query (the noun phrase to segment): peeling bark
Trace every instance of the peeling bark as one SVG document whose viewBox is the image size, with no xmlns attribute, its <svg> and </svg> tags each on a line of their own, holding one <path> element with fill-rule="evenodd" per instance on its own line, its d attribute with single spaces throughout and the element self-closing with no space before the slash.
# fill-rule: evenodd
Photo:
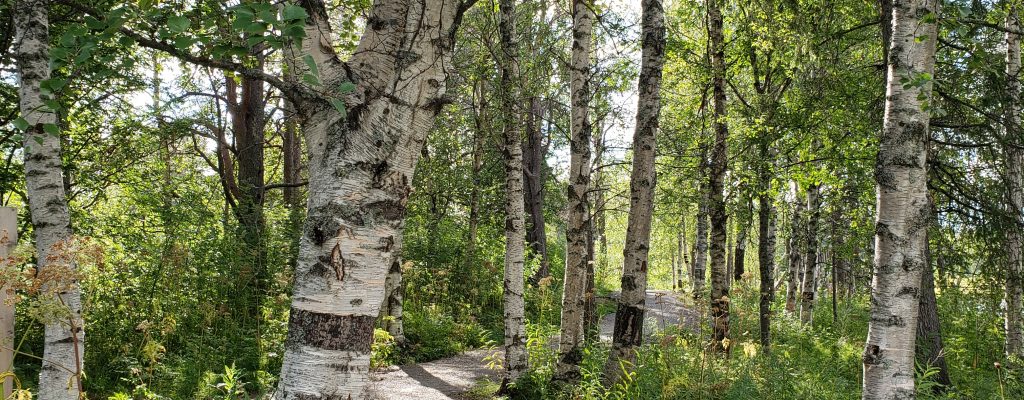
<svg viewBox="0 0 1024 400">
<path fill-rule="evenodd" d="M 309 177 L 307 211 L 295 274 L 288 335 L 279 384 L 274 398 L 280 400 L 329 399 L 333 400 L 366 398 L 373 325 L 384 299 L 385 277 L 396 259 L 413 172 L 429 130 L 444 101 L 447 73 L 456 29 L 468 4 L 451 0 L 376 0 L 370 11 L 365 32 L 351 59 L 343 64 L 333 52 L 326 9 L 320 0 L 306 0 L 299 2 L 307 10 L 306 35 L 299 48 L 290 48 L 286 51 L 310 56 L 317 65 L 322 84 L 311 90 L 294 93 L 309 151 Z M 356 86 L 354 93 L 340 93 L 341 82 L 353 82 Z M 345 102 L 345 115 L 329 103 L 339 99 Z"/>
</svg>

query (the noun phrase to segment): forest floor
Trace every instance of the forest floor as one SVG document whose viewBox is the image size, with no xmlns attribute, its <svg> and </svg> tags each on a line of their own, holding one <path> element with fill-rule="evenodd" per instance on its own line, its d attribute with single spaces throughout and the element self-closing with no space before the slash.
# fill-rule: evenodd
<svg viewBox="0 0 1024 400">
<path fill-rule="evenodd" d="M 372 387 L 380 400 L 465 400 L 481 398 L 469 392 L 481 382 L 488 381 L 496 382 L 500 380 L 500 368 L 496 370 L 488 368 L 489 361 L 494 358 L 501 359 L 501 346 L 494 349 L 482 349 L 469 351 L 453 357 L 424 363 L 397 366 L 372 374 Z M 654 332 L 664 330 L 668 327 L 679 325 L 691 329 L 697 329 L 700 318 L 700 313 L 689 308 L 670 291 L 650 290 L 647 294 L 645 304 L 647 308 L 645 323 L 645 331 L 650 339 Z M 614 313 L 602 316 L 600 323 L 600 340 L 610 342 L 614 328 Z M 554 337 L 552 345 L 557 347 L 557 337 Z M 613 298 L 619 293 L 612 293 Z"/>
</svg>

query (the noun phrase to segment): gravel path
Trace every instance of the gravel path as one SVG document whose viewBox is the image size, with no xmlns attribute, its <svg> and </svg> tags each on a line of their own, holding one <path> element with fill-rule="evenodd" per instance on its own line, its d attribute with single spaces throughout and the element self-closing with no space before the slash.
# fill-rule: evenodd
<svg viewBox="0 0 1024 400">
<path fill-rule="evenodd" d="M 486 379 L 493 381 L 500 381 L 500 370 L 489 370 L 485 359 L 494 352 L 501 352 L 500 348 L 495 350 L 474 350 L 453 357 L 430 362 L 393 367 L 386 371 L 372 373 L 372 387 L 378 400 L 463 400 L 469 398 L 463 395 L 479 381 Z M 699 313 L 686 307 L 671 291 L 653 291 L 647 291 L 646 304 L 645 332 L 650 336 L 655 332 L 677 324 L 693 329 L 699 322 Z M 600 337 L 602 341 L 610 341 L 614 326 L 614 314 L 607 314 L 600 320 Z M 612 298 L 616 297 L 618 293 L 613 293 Z"/>
</svg>

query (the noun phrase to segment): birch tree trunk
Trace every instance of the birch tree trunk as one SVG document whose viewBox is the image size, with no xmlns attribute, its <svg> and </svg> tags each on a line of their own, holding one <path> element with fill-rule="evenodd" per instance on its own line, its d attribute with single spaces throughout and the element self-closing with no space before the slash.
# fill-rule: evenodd
<svg viewBox="0 0 1024 400">
<path fill-rule="evenodd" d="M 760 282 L 759 316 L 760 342 L 764 352 L 769 352 L 771 340 L 770 330 L 771 316 L 771 305 L 774 301 L 774 279 L 776 235 L 775 216 L 775 207 L 770 195 L 771 185 L 771 179 L 767 160 L 769 156 L 768 144 L 761 144 L 762 165 L 759 172 L 758 217 L 758 258 Z"/>
<path fill-rule="evenodd" d="M 905 399 L 915 397 L 914 366 L 915 332 L 918 318 L 921 277 L 926 264 L 927 237 L 930 215 L 927 197 L 926 146 L 929 128 L 929 112 L 925 107 L 931 91 L 931 76 L 935 63 L 936 23 L 922 17 L 938 11 L 934 0 L 909 0 L 893 2 L 891 42 L 889 50 L 886 104 L 876 170 L 877 195 L 874 270 L 872 279 L 871 310 L 868 335 L 863 356 L 863 399 Z M 905 85 L 902 81 L 909 80 L 920 84 Z"/>
<path fill-rule="evenodd" d="M 591 126 L 588 119 L 590 92 L 589 80 L 591 51 L 591 40 L 593 19 L 591 6 L 587 0 L 573 0 L 573 36 L 570 89 L 571 95 L 571 128 L 569 182 L 567 197 L 568 220 L 566 229 L 567 249 L 562 305 L 558 361 L 553 379 L 557 382 L 577 382 L 581 377 L 579 366 L 583 356 L 582 350 L 584 335 L 583 316 L 584 312 L 587 268 L 587 237 L 590 227 L 587 194 L 590 184 L 590 155 Z"/>
<path fill-rule="evenodd" d="M 686 241 L 686 219 L 685 215 L 681 219 L 681 227 L 678 236 L 678 259 L 679 261 L 676 286 L 679 291 L 683 291 L 683 281 L 684 271 L 689 274 L 690 270 L 690 263 L 687 257 L 687 253 L 686 249 L 688 248 Z"/>
<path fill-rule="evenodd" d="M 708 225 L 708 212 L 710 197 L 708 186 L 705 181 L 707 176 L 706 151 L 702 151 L 698 177 L 698 191 L 699 198 L 698 211 L 696 216 L 693 263 L 693 271 L 691 275 L 694 299 L 698 299 L 703 298 L 705 289 L 704 290 L 707 274 L 706 267 L 707 263 Z"/>
<path fill-rule="evenodd" d="M 506 204 L 504 278 L 503 284 L 504 318 L 505 375 L 501 385 L 501 393 L 511 389 L 509 385 L 515 383 L 526 370 L 527 365 L 524 290 L 524 250 L 525 220 L 523 182 L 523 150 L 521 136 L 521 107 L 517 104 L 520 100 L 519 52 L 516 28 L 516 0 L 501 0 L 499 29 L 501 45 L 500 70 L 501 76 L 501 105 L 503 116 L 504 155 L 506 176 Z"/>
<path fill-rule="evenodd" d="M 383 321 L 383 327 L 394 339 L 399 346 L 403 346 L 407 344 L 407 340 L 404 335 L 403 312 L 403 302 L 404 290 L 402 265 L 402 261 L 401 257 L 396 256 L 389 269 L 385 279 L 385 297 L 381 314 Z M 399 252 L 401 248 L 401 237 L 396 239 L 396 248 Z"/>
<path fill-rule="evenodd" d="M 444 103 L 445 87 L 455 32 L 469 3 L 446 0 L 375 0 L 369 14 L 367 27 L 356 50 L 347 63 L 340 62 L 333 50 L 326 8 L 320 0 L 305 0 L 300 3 L 307 11 L 306 36 L 299 49 L 288 49 L 312 58 L 319 71 L 321 85 L 295 93 L 309 150 L 309 192 L 307 212 L 295 276 L 288 334 L 279 385 L 273 398 L 284 400 L 317 399 L 355 399 L 368 397 L 369 361 L 374 324 L 383 301 L 385 276 L 398 255 L 396 243 L 400 238 L 413 172 L 428 132 Z M 342 82 L 353 82 L 357 88 L 351 93 L 341 93 Z M 347 113 L 343 114 L 331 102 L 344 101 Z"/>
<path fill-rule="evenodd" d="M 642 345 L 650 243 L 651 222 L 654 206 L 653 202 L 656 183 L 655 164 L 655 138 L 659 126 L 661 77 L 664 60 L 666 33 L 663 8 L 660 0 L 643 0 L 641 29 L 642 45 L 642 63 L 638 86 L 639 90 L 636 126 L 633 142 L 633 161 L 630 188 L 630 209 L 627 224 L 626 241 L 623 253 L 624 260 L 621 281 L 621 293 L 618 299 L 614 328 L 612 349 L 604 369 L 605 385 L 615 385 L 620 379 L 624 368 L 632 368 L 636 361 L 636 349 Z"/>
<path fill-rule="evenodd" d="M 727 169 L 727 144 L 728 132 L 726 123 L 725 62 L 723 23 L 720 0 L 707 0 L 708 11 L 708 30 L 710 41 L 711 64 L 713 81 L 714 124 L 715 138 L 711 156 L 711 166 L 709 186 L 710 194 L 711 242 L 710 256 L 711 260 L 711 281 L 712 289 L 710 306 L 712 322 L 712 347 L 721 351 L 728 351 L 723 342 L 729 335 L 729 279 L 726 262 L 726 255 L 727 218 L 724 195 L 724 182 Z"/>
<path fill-rule="evenodd" d="M 817 287 L 816 283 L 818 259 L 818 224 L 820 216 L 820 203 L 819 199 L 820 187 L 816 184 L 810 184 L 807 190 L 807 206 L 808 212 L 806 230 L 806 251 L 803 262 L 804 271 L 803 276 L 801 298 L 800 319 L 803 324 L 808 324 L 812 322 Z"/>
<path fill-rule="evenodd" d="M 550 275 L 550 262 L 547 252 L 547 245 L 544 208 L 544 190 L 547 147 L 542 130 L 542 123 L 544 116 L 542 101 L 539 97 L 533 97 L 530 102 L 530 109 L 527 121 L 527 130 L 526 141 L 523 145 L 524 163 L 524 189 L 526 210 L 530 223 L 526 231 L 526 241 L 532 250 L 532 254 L 540 259 L 540 267 L 531 278 L 531 283 L 536 284 L 540 279 Z"/>
<path fill-rule="evenodd" d="M 787 282 L 787 295 L 785 308 L 788 313 L 796 313 L 798 296 L 797 294 L 800 290 L 801 277 L 802 275 L 804 254 L 801 252 L 804 235 L 803 222 L 803 211 L 805 205 L 801 198 L 799 187 L 794 181 L 791 185 L 791 192 L 795 198 L 791 204 L 792 213 L 790 221 L 790 237 L 788 238 L 787 251 L 789 270 Z"/>
<path fill-rule="evenodd" d="M 1004 118 L 1005 136 L 1003 145 L 1006 169 L 1005 178 L 1007 183 L 1009 215 L 1012 217 L 1011 226 L 1006 233 L 1007 274 L 1005 300 L 1006 304 L 1005 321 L 1006 338 L 1005 347 L 1007 355 L 1024 356 L 1024 331 L 1021 320 L 1022 302 L 1024 295 L 1024 265 L 1022 265 L 1022 231 L 1024 226 L 1024 184 L 1021 165 L 1024 160 L 1020 146 L 1024 143 L 1021 127 L 1021 85 L 1020 81 L 1021 61 L 1021 48 L 1020 35 L 1012 32 L 1019 32 L 1021 28 L 1017 8 L 1014 4 L 1008 14 L 1005 23 L 1007 30 L 1005 40 L 1007 48 L 1006 61 L 1006 105 Z"/>
<path fill-rule="evenodd" d="M 743 222 L 740 227 L 740 231 L 738 232 L 736 242 L 733 260 L 733 280 L 737 282 L 741 280 L 743 275 L 745 272 L 745 260 L 747 236 L 750 226 L 747 222 Z"/>
<path fill-rule="evenodd" d="M 66 198 L 61 160 L 61 139 L 59 134 L 48 134 L 46 126 L 57 127 L 57 115 L 43 103 L 50 97 L 42 92 L 41 84 L 50 78 L 48 0 L 20 0 L 15 2 L 13 15 L 16 34 L 14 42 L 18 77 L 19 104 L 21 115 L 29 125 L 24 136 L 24 161 L 28 201 L 36 242 L 37 267 L 41 270 L 50 268 L 75 270 L 76 266 L 67 254 L 62 253 L 72 236 L 68 203 Z M 81 298 L 78 284 L 75 279 L 67 290 L 56 294 L 54 299 L 68 314 L 53 321 L 46 321 L 43 360 L 39 381 L 38 398 L 49 400 L 77 400 L 83 392 L 81 384 L 82 361 L 85 340 Z"/>
</svg>

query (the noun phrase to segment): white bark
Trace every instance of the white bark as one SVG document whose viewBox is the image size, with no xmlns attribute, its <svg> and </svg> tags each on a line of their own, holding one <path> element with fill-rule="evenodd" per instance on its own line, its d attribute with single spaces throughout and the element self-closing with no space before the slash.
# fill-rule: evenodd
<svg viewBox="0 0 1024 400">
<path fill-rule="evenodd" d="M 926 265 L 927 231 L 931 221 L 927 197 L 926 147 L 929 129 L 929 114 L 925 102 L 930 96 L 931 86 L 930 75 L 933 71 L 937 26 L 923 17 L 937 11 L 935 0 L 894 1 L 892 17 L 892 36 L 889 50 L 886 104 L 876 171 L 877 194 L 874 267 L 872 282 L 870 323 L 863 359 L 863 399 L 914 399 L 915 345 L 921 275 Z M 905 85 L 907 79 L 920 84 Z"/>
<path fill-rule="evenodd" d="M 803 265 L 804 269 L 801 290 L 800 321 L 804 324 L 810 324 L 813 318 L 813 308 L 815 304 L 816 288 L 816 274 L 818 262 L 818 242 L 817 233 L 820 214 L 819 193 L 819 186 L 815 184 L 810 184 L 807 190 L 807 207 L 806 244 Z"/>
<path fill-rule="evenodd" d="M 519 52 L 515 16 L 515 0 L 501 0 L 499 29 L 501 38 L 501 76 L 504 146 L 503 151 L 506 175 L 506 214 L 505 231 L 506 249 L 504 261 L 504 278 L 503 283 L 505 368 L 506 374 L 502 383 L 503 392 L 508 390 L 511 383 L 515 383 L 527 369 L 527 363 L 524 291 L 524 255 L 525 215 L 523 185 L 523 153 L 521 132 L 523 112 L 518 106 L 519 100 Z"/>
<path fill-rule="evenodd" d="M 1005 136 L 1003 145 L 1006 170 L 1005 176 L 1008 194 L 1008 210 L 1014 224 L 1006 233 L 1007 274 L 1005 300 L 1006 304 L 1005 321 L 1006 338 L 1005 347 L 1007 355 L 1024 355 L 1024 335 L 1021 318 L 1024 283 L 1024 266 L 1022 266 L 1022 236 L 1021 232 L 1024 227 L 1024 185 L 1021 165 L 1024 161 L 1020 147 L 1024 142 L 1021 135 L 1021 85 L 1020 81 L 1021 61 L 1021 48 L 1020 35 L 1012 33 L 1021 29 L 1017 8 L 1013 5 L 1006 18 L 1005 24 L 1008 31 L 1005 39 L 1007 48 L 1006 61 L 1006 97 L 1008 102 L 1005 112 Z"/>
<path fill-rule="evenodd" d="M 309 193 L 306 218 L 296 268 L 287 342 L 276 399 L 290 400 L 309 399 L 356 399 L 366 397 L 373 326 L 383 300 L 385 276 L 396 258 L 414 168 L 428 132 L 442 106 L 453 39 L 465 3 L 448 0 L 375 0 L 362 40 L 346 66 L 333 53 L 325 8 L 320 0 L 301 1 L 309 16 L 300 53 L 312 56 L 319 68 L 321 85 L 311 88 L 298 105 L 309 150 Z M 355 92 L 344 96 L 335 89 L 348 80 L 356 84 Z M 347 117 L 334 108 L 328 101 L 341 98 L 347 104 Z"/>
<path fill-rule="evenodd" d="M 726 122 L 725 66 L 725 47 L 722 10 L 722 0 L 707 0 L 708 28 L 713 87 L 714 123 L 714 143 L 711 154 L 711 167 L 709 183 L 710 197 L 709 205 L 711 228 L 710 256 L 711 264 L 711 282 L 712 290 L 710 304 L 712 323 L 712 347 L 717 350 L 728 351 L 724 341 L 729 335 L 730 316 L 729 277 L 727 262 L 727 218 L 724 194 L 724 183 L 728 166 L 728 130 Z"/>
<path fill-rule="evenodd" d="M 583 356 L 584 333 L 583 318 L 585 305 L 586 275 L 588 258 L 589 208 L 586 195 L 590 187 L 591 127 L 588 117 L 590 92 L 589 79 L 593 17 L 592 5 L 586 0 L 573 0 L 573 36 L 570 89 L 571 95 L 571 129 L 569 183 L 567 199 L 568 217 L 566 230 L 567 250 L 562 305 L 559 353 L 554 380 L 565 382 L 577 382 L 581 377 L 579 366 Z"/>
<path fill-rule="evenodd" d="M 36 243 L 37 266 L 41 269 L 75 267 L 69 260 L 69 255 L 60 253 L 72 236 L 67 200 L 65 196 L 60 151 L 60 136 L 44 133 L 44 126 L 57 124 L 55 113 L 43 104 L 47 97 L 40 89 L 40 83 L 50 78 L 48 59 L 49 27 L 47 6 L 50 2 L 43 0 L 18 0 L 15 5 L 14 15 L 16 32 L 15 43 L 19 82 L 20 110 L 29 127 L 24 137 L 25 151 L 26 186 Z M 80 377 L 84 347 L 84 329 L 79 288 L 76 281 L 67 291 L 59 293 L 56 299 L 68 309 L 69 315 L 56 321 L 46 321 L 43 361 L 39 384 L 39 398 L 49 400 L 63 399 L 77 400 L 82 392 Z"/>
<path fill-rule="evenodd" d="M 385 295 L 384 302 L 382 306 L 381 317 L 384 318 L 383 327 L 394 339 L 399 345 L 406 345 L 406 339 L 404 335 L 403 314 L 403 300 L 404 290 L 402 264 L 401 257 L 396 256 L 389 269 L 385 279 Z M 396 238 L 396 254 L 400 252 L 401 248 L 401 239 Z"/>
<path fill-rule="evenodd" d="M 613 346 L 604 370 L 604 377 L 607 384 L 615 384 L 620 380 L 623 369 L 619 363 L 631 369 L 636 360 L 636 349 L 642 345 L 652 216 L 654 209 L 653 199 L 656 184 L 655 163 L 655 148 L 661 105 L 660 94 L 666 35 L 663 10 L 661 0 L 643 0 L 641 29 L 642 43 L 642 63 L 638 85 L 639 89 L 636 125 L 633 142 L 633 161 L 630 188 L 630 209 L 628 218 L 621 283 L 621 293 L 618 300 L 613 337 Z"/>
</svg>

